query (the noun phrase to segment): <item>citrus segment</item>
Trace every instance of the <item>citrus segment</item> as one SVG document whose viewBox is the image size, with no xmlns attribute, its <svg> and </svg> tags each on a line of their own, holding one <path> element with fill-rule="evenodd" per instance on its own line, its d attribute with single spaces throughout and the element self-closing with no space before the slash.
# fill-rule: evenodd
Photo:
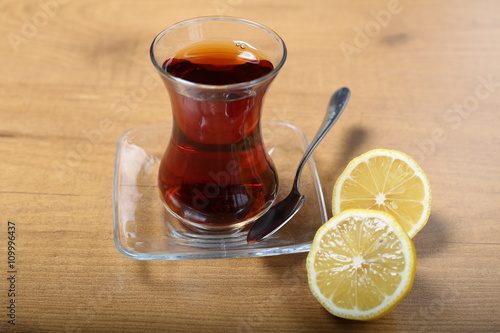
<svg viewBox="0 0 500 333">
<path fill-rule="evenodd" d="M 352 160 L 337 180 L 333 193 L 333 213 L 337 214 L 343 210 L 356 208 L 373 209 L 387 212 L 394 216 L 407 232 L 410 237 L 414 237 L 424 226 L 427 222 L 430 214 L 431 204 L 431 187 L 427 177 L 423 171 L 413 159 L 407 155 L 397 151 L 381 149 L 377 149 L 368 152 Z"/>
<path fill-rule="evenodd" d="M 404 230 L 392 216 L 386 213 L 374 210 L 355 209 L 345 211 L 335 216 L 322 226 L 317 232 L 307 259 L 307 268 L 309 285 L 312 292 L 317 299 L 330 313 L 343 318 L 360 320 L 369 320 L 378 318 L 389 312 L 410 290 L 413 282 L 416 266 L 416 258 L 415 249 L 411 240 Z"/>
</svg>

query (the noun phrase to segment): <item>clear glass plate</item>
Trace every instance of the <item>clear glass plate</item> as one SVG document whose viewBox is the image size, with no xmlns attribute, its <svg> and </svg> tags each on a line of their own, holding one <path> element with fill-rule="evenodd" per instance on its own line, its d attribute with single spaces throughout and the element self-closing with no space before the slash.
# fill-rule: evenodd
<svg viewBox="0 0 500 333">
<path fill-rule="evenodd" d="M 170 137 L 171 125 L 163 124 L 139 127 L 128 130 L 120 136 L 117 145 L 113 191 L 114 238 L 117 249 L 127 257 L 140 260 L 168 260 L 253 257 L 306 252 L 310 249 L 312 240 L 317 230 L 327 219 L 326 209 L 319 179 L 313 158 L 310 158 L 301 175 L 300 191 L 307 197 L 304 205 L 294 218 L 278 231 L 264 240 L 253 244 L 247 244 L 245 230 L 221 238 L 205 233 L 197 234 L 184 227 L 166 211 L 160 198 L 157 186 L 157 175 L 160 161 Z M 280 121 L 263 121 L 262 128 L 265 145 L 277 168 L 280 184 L 277 201 L 281 200 L 289 193 L 295 172 L 299 162 L 308 145 L 306 138 L 301 129 L 291 123 Z"/>
</svg>

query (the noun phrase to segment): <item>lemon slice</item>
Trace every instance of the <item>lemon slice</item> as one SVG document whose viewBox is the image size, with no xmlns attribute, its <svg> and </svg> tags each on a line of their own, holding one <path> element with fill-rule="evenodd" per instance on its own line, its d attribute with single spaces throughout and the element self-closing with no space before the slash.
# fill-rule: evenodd
<svg viewBox="0 0 500 333">
<path fill-rule="evenodd" d="M 401 152 L 383 149 L 377 149 L 368 152 L 352 160 L 337 180 L 333 192 L 333 202 L 332 206 L 334 215 L 344 210 L 357 208 L 372 209 L 388 212 L 395 217 L 412 239 L 424 227 L 428 220 L 431 208 L 431 187 L 428 179 L 421 167 L 409 156 Z"/>
<path fill-rule="evenodd" d="M 342 318 L 360 320 L 369 320 L 376 319 L 386 314 L 397 305 L 411 289 L 415 275 L 416 265 L 416 252 L 412 241 L 395 219 L 389 214 L 375 210 L 356 209 L 345 211 L 335 216 L 321 227 L 316 234 L 307 258 L 307 268 L 309 285 L 312 292 L 321 304 L 331 313 Z"/>
</svg>

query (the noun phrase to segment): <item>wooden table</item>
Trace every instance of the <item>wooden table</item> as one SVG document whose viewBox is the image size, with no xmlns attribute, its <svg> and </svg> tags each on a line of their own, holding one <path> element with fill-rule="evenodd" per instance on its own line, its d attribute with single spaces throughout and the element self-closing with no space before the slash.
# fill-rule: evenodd
<svg viewBox="0 0 500 333">
<path fill-rule="evenodd" d="M 195 0 L 175 1 L 4 0 L 0 5 L 0 186 L 0 332 L 149 332 L 153 331 L 206 332 L 498 332 L 500 324 L 500 129 L 500 3 L 496 1 L 307 1 Z M 310 139 L 315 134 L 332 91 L 341 86 L 350 86 L 353 95 L 347 111 L 314 154 L 330 212 L 332 184 L 350 159 L 373 148 L 391 148 L 409 153 L 422 165 L 433 185 L 433 209 L 428 225 L 414 239 L 419 262 L 413 290 L 388 316 L 373 322 L 344 321 L 327 313 L 308 290 L 305 266 L 306 253 L 261 258 L 164 261 L 136 261 L 121 255 L 114 246 L 112 219 L 112 186 L 116 140 L 122 132 L 135 126 L 170 122 L 167 94 L 152 69 L 148 53 L 149 44 L 158 31 L 184 18 L 216 14 L 234 15 L 256 20 L 273 28 L 286 40 L 289 58 L 266 98 L 264 119 L 282 119 L 300 125 Z M 16 237 L 14 267 L 8 268 L 8 231 Z M 8 323 L 10 300 L 15 299 L 15 326 Z M 7 296 L 13 282 L 16 296 Z M 130 112 L 117 111 L 126 106 Z"/>
</svg>

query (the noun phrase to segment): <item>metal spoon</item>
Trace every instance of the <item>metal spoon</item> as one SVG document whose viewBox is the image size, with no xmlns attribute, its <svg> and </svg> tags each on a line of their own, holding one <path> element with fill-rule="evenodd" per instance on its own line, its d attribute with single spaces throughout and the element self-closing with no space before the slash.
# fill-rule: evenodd
<svg viewBox="0 0 500 333">
<path fill-rule="evenodd" d="M 247 243 L 253 243 L 261 240 L 273 234 L 290 220 L 298 212 L 305 202 L 306 197 L 299 192 L 298 187 L 300 175 L 306 161 L 320 142 L 325 136 L 336 121 L 344 109 L 350 97 L 350 90 L 344 87 L 336 91 L 332 96 L 322 125 L 315 137 L 304 154 L 296 172 L 291 192 L 286 198 L 269 209 L 266 213 L 256 220 L 250 229 L 247 238 Z"/>
</svg>

